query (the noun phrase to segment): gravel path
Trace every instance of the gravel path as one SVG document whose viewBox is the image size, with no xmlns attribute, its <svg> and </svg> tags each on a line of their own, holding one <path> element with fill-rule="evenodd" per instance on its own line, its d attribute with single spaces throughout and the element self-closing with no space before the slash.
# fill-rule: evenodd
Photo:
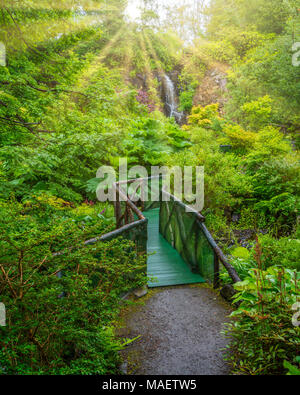
<svg viewBox="0 0 300 395">
<path fill-rule="evenodd" d="M 230 307 L 213 291 L 205 286 L 185 286 L 162 288 L 157 288 L 151 297 L 147 296 L 144 304 L 126 313 L 124 317 L 124 327 L 118 331 L 120 335 L 131 339 L 141 334 L 141 338 L 130 345 L 122 353 L 127 374 L 172 375 L 186 374 L 197 375 L 224 375 L 229 373 L 229 368 L 222 358 L 222 350 L 229 341 L 220 334 L 223 324 L 229 321 Z"/>
</svg>

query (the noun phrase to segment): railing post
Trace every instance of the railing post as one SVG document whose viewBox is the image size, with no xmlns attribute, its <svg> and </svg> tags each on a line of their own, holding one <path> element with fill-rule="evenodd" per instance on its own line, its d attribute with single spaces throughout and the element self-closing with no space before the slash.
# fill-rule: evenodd
<svg viewBox="0 0 300 395">
<path fill-rule="evenodd" d="M 220 286 L 220 266 L 219 259 L 215 251 L 214 254 L 214 279 L 213 286 L 214 284 L 214 289 L 218 289 Z"/>
<path fill-rule="evenodd" d="M 141 191 L 141 210 L 143 211 L 145 210 L 144 195 L 144 187 L 143 180 L 140 185 Z"/>
<path fill-rule="evenodd" d="M 129 223 L 133 223 L 134 221 L 134 215 L 130 207 L 128 206 L 127 205 L 128 209 L 128 213 Z"/>
<path fill-rule="evenodd" d="M 116 200 L 114 205 L 115 211 L 116 223 L 116 227 L 117 229 L 121 227 L 120 218 L 121 220 L 121 209 L 120 198 L 117 186 L 116 188 Z"/>
</svg>

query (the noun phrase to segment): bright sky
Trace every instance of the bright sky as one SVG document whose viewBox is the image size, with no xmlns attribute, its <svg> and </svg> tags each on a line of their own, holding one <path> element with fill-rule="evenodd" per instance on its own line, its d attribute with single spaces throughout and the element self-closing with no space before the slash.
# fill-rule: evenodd
<svg viewBox="0 0 300 395">
<path fill-rule="evenodd" d="M 126 12 L 126 13 L 131 20 L 135 20 L 139 18 L 140 14 L 139 7 L 143 1 L 139 0 L 128 0 L 128 6 Z M 193 0 L 160 0 L 159 3 L 160 6 L 174 5 L 174 1 L 177 5 L 181 3 L 188 5 L 188 3 L 192 3 Z"/>
<path fill-rule="evenodd" d="M 186 6 L 186 15 L 190 15 L 193 11 L 195 6 L 195 0 L 156 0 L 156 4 L 160 7 L 158 12 L 162 23 L 166 17 L 166 13 L 164 7 L 167 6 Z M 127 20 L 132 21 L 139 22 L 141 12 L 140 11 L 140 7 L 142 4 L 142 0 L 128 0 L 128 5 L 125 14 L 127 16 Z M 181 24 L 180 31 L 176 31 L 184 42 L 191 42 L 195 38 L 194 33 L 188 21 L 184 29 Z M 203 4 L 208 5 L 211 0 L 205 0 Z M 204 25 L 199 27 L 204 29 Z"/>
<path fill-rule="evenodd" d="M 141 0 L 129 0 L 128 3 L 127 9 L 126 10 L 126 14 L 131 20 L 135 20 L 139 18 L 140 14 L 138 7 L 139 7 L 140 1 Z"/>
</svg>

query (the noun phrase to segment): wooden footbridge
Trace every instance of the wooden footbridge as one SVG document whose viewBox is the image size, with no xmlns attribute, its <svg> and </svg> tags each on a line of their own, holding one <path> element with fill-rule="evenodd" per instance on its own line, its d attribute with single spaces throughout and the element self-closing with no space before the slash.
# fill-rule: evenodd
<svg viewBox="0 0 300 395">
<path fill-rule="evenodd" d="M 147 251 L 149 255 L 148 257 L 147 264 L 148 286 L 152 287 L 188 284 L 206 282 L 200 274 L 192 272 L 179 253 L 162 235 L 159 231 L 159 208 L 156 209 L 148 210 L 144 214 L 148 221 L 148 232 Z"/>
<path fill-rule="evenodd" d="M 205 218 L 199 213 L 190 208 L 188 210 L 185 204 L 172 195 L 164 191 L 161 187 L 161 178 L 153 184 L 153 178 L 139 179 L 116 183 L 114 186 L 116 194 L 115 210 L 116 222 L 116 230 L 97 239 L 90 240 L 88 244 L 100 240 L 104 241 L 120 236 L 135 241 L 138 253 L 148 253 L 147 264 L 148 286 L 153 287 L 199 283 L 207 281 L 213 283 L 215 288 L 219 288 L 220 263 L 227 270 L 233 282 L 238 282 L 240 279 L 234 268 L 231 266 L 205 226 Z M 151 188 L 159 189 L 159 201 L 151 201 Z M 134 185 L 133 189 L 128 186 Z"/>
</svg>

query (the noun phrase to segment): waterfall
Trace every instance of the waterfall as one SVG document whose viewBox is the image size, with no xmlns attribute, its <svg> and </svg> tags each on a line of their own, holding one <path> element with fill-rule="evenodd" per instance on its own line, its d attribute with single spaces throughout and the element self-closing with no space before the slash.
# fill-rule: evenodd
<svg viewBox="0 0 300 395">
<path fill-rule="evenodd" d="M 176 118 L 175 119 L 179 124 L 182 119 L 183 115 L 183 113 L 177 111 L 178 107 L 178 103 L 175 89 L 174 84 L 170 77 L 166 74 L 164 74 L 162 82 L 163 82 L 163 91 L 167 116 L 172 117 Z"/>
<path fill-rule="evenodd" d="M 175 92 L 174 85 L 172 81 L 168 75 L 164 75 L 164 81 L 165 87 L 164 85 L 165 91 L 165 103 L 169 111 L 169 116 L 172 117 L 177 108 L 176 97 Z"/>
</svg>

